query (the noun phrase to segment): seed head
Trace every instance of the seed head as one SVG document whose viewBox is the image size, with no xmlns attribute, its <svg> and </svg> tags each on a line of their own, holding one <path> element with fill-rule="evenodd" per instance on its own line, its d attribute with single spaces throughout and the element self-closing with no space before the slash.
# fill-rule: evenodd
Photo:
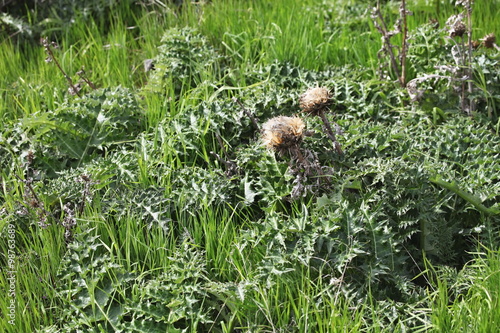
<svg viewBox="0 0 500 333">
<path fill-rule="evenodd" d="M 266 147 L 273 149 L 281 153 L 284 153 L 292 148 L 297 148 L 304 136 L 305 124 L 301 118 L 297 117 L 278 116 L 269 120 L 263 124 L 262 131 L 262 140 Z"/>
<path fill-rule="evenodd" d="M 312 115 L 317 115 L 322 112 L 329 107 L 332 103 L 330 92 L 326 88 L 320 87 L 313 88 L 309 88 L 305 93 L 301 95 L 299 101 L 302 111 Z"/>
<path fill-rule="evenodd" d="M 463 14 L 456 14 L 458 15 L 453 15 L 447 20 L 446 24 L 449 30 L 449 36 L 453 38 L 454 37 L 461 37 L 466 33 L 467 29 L 466 25 L 463 21 Z"/>
<path fill-rule="evenodd" d="M 487 48 L 494 48 L 496 41 L 496 36 L 492 33 L 491 33 L 487 35 L 482 39 L 483 45 Z"/>
<path fill-rule="evenodd" d="M 466 26 L 463 22 L 459 22 L 452 27 L 451 26 L 450 33 L 450 37 L 457 37 L 455 36 L 461 37 L 465 34 L 466 30 Z"/>
</svg>

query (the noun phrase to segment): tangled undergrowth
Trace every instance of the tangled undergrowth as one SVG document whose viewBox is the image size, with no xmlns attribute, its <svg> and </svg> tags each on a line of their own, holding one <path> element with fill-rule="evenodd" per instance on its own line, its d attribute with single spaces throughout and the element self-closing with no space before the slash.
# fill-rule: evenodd
<svg viewBox="0 0 500 333">
<path fill-rule="evenodd" d="M 426 291 L 435 286 L 429 266 L 445 271 L 453 298 L 465 297 L 474 287 L 467 275 L 479 243 L 492 248 L 499 243 L 500 178 L 497 95 L 498 54 L 479 48 L 472 61 L 475 88 L 467 99 L 474 98 L 475 111 L 466 117 L 459 106 L 463 98 L 440 79 L 428 87 L 429 77 L 418 79 L 429 71 L 451 71 L 451 46 L 437 38 L 443 32 L 425 25 L 410 33 L 407 58 L 418 84 L 413 92 L 385 80 L 373 79 L 370 71 L 346 65 L 313 72 L 283 61 L 237 68 L 193 28 L 167 30 L 160 44 L 146 85 L 137 90 L 120 87 L 98 88 L 79 97 L 69 93 L 55 110 L 43 110 L 8 124 L 0 135 L 2 176 L 17 175 L 17 182 L 5 183 L 0 198 L 3 218 L 25 232 L 26 262 L 37 259 L 40 254 L 30 252 L 27 244 L 59 238 L 62 259 L 49 279 L 57 307 L 44 310 L 58 312 L 59 323 L 36 330 L 40 332 L 105 332 L 266 331 L 311 329 L 319 331 L 332 326 L 337 317 L 328 315 L 344 306 L 352 313 L 346 317 L 360 316 L 365 327 L 377 326 L 389 331 L 430 327 L 431 313 L 414 309 L 430 308 L 434 300 Z M 300 306 L 283 304 L 280 298 L 298 299 L 306 287 L 311 291 Z M 300 314 L 306 309 L 318 316 L 309 322 Z M 245 76 L 246 86 L 238 87 L 238 76 Z M 280 317 L 273 309 L 286 310 L 287 317 Z M 372 313 L 359 304 L 373 304 Z"/>
</svg>

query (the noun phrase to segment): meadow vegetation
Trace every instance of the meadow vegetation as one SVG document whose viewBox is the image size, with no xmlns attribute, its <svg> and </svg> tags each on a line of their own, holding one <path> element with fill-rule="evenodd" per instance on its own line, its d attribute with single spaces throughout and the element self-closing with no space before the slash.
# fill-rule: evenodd
<svg viewBox="0 0 500 333">
<path fill-rule="evenodd" d="M 493 34 L 500 34 L 499 1 L 377 1 L 331 0 L 113 1 L 37 0 L 3 4 L 0 52 L 0 264 L 0 331 L 9 332 L 494 332 L 500 324 L 500 54 Z M 323 94 L 318 108 L 306 100 L 308 90 Z"/>
</svg>

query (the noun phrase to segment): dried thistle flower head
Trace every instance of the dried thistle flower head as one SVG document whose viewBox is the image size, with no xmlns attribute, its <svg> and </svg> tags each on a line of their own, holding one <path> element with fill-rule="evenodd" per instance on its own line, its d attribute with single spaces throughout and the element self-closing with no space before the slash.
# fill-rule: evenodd
<svg viewBox="0 0 500 333">
<path fill-rule="evenodd" d="M 481 40 L 483 44 L 486 48 L 494 48 L 495 46 L 496 40 L 496 36 L 492 33 L 489 34 L 485 36 Z"/>
<path fill-rule="evenodd" d="M 301 110 L 305 112 L 312 115 L 317 115 L 322 112 L 331 105 L 332 102 L 330 93 L 328 89 L 321 87 L 316 87 L 314 88 L 309 88 L 305 93 L 301 95 L 299 101 Z"/>
<path fill-rule="evenodd" d="M 262 140 L 266 147 L 273 149 L 281 153 L 284 153 L 295 147 L 298 147 L 304 136 L 305 124 L 301 118 L 297 117 L 278 116 L 269 120 L 263 124 L 262 131 Z"/>
<path fill-rule="evenodd" d="M 465 24 L 463 22 L 459 22 L 452 27 L 451 26 L 450 33 L 450 37 L 457 37 L 455 36 L 461 37 L 464 35 L 467 29 Z"/>
<path fill-rule="evenodd" d="M 448 26 L 449 36 L 453 38 L 454 37 L 461 37 L 466 33 L 467 29 L 466 25 L 463 21 L 463 14 L 459 14 L 457 15 L 453 15 L 447 20 L 446 25 Z"/>
</svg>

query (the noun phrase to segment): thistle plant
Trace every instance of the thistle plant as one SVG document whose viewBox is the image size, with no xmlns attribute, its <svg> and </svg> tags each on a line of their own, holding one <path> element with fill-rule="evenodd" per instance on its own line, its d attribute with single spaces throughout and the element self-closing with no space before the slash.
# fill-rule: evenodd
<svg viewBox="0 0 500 333">
<path fill-rule="evenodd" d="M 406 87 L 406 60 L 408 48 L 408 43 L 407 16 L 411 14 L 406 8 L 406 1 L 402 0 L 399 10 L 400 17 L 394 25 L 393 30 L 389 30 L 382 14 L 380 0 L 378 0 L 376 7 L 373 8 L 371 17 L 375 26 L 382 36 L 382 46 L 378 53 L 379 60 L 386 56 L 388 56 L 391 68 L 397 77 L 401 87 Z M 402 43 L 401 47 L 398 47 L 391 42 L 391 38 L 400 33 L 402 33 Z M 384 65 L 381 63 L 379 68 L 381 76 L 383 76 L 383 69 Z"/>
<path fill-rule="evenodd" d="M 457 0 L 454 5 L 461 11 L 449 17 L 442 29 L 435 28 L 426 32 L 428 40 L 437 38 L 441 39 L 433 45 L 418 44 L 419 33 L 425 30 L 417 31 L 412 38 L 414 47 L 410 50 L 409 63 L 418 75 L 407 83 L 406 88 L 412 102 L 421 101 L 426 104 L 431 100 L 423 98 L 425 93 L 434 91 L 433 107 L 444 101 L 442 92 L 437 89 L 439 81 L 444 81 L 447 91 L 463 113 L 470 116 L 476 111 L 487 110 L 489 119 L 494 119 L 496 115 L 495 98 L 491 97 L 496 89 L 496 80 L 485 78 L 496 71 L 494 58 L 486 53 L 487 49 L 500 50 L 496 42 L 495 33 L 490 33 L 477 40 L 472 39 L 473 26 L 472 13 L 474 2 L 470 0 Z M 425 49 L 428 55 L 433 55 L 427 61 L 434 61 L 433 68 L 437 71 L 432 73 L 423 73 L 422 59 L 420 50 Z M 484 48 L 486 52 L 481 52 L 479 48 Z M 446 107 L 454 107 L 453 104 Z M 445 43 L 441 43 L 444 39 Z"/>
<path fill-rule="evenodd" d="M 86 204 L 92 202 L 94 192 L 93 185 L 98 184 L 98 181 L 93 181 L 89 175 L 81 174 L 73 182 L 83 184 L 81 195 L 78 202 L 67 201 L 60 209 L 64 214 L 59 216 L 57 208 L 43 200 L 46 195 L 43 190 L 43 186 L 35 186 L 35 181 L 40 179 L 39 172 L 32 167 L 35 157 L 34 151 L 28 151 L 25 158 L 26 160 L 23 166 L 25 169 L 25 175 L 24 179 L 16 175 L 17 179 L 24 185 L 23 202 L 20 203 L 22 207 L 17 213 L 20 216 L 27 216 L 31 214 L 36 218 L 38 226 L 42 229 L 46 229 L 54 224 L 63 226 L 65 230 L 64 236 L 67 243 L 72 243 L 74 228 L 77 223 L 76 217 L 82 215 Z M 63 199 L 60 198 L 62 204 Z"/>
<path fill-rule="evenodd" d="M 331 139 L 338 154 L 343 154 L 341 147 L 335 135 L 331 125 L 325 113 L 329 108 L 332 103 L 331 95 L 327 88 L 321 87 L 317 87 L 313 88 L 309 88 L 305 93 L 301 95 L 299 101 L 301 110 L 309 115 L 316 116 L 320 117 L 323 123 L 326 130 L 327 136 Z"/>
<path fill-rule="evenodd" d="M 262 140 L 266 147 L 277 152 L 280 156 L 287 155 L 291 158 L 291 166 L 290 170 L 291 174 L 295 176 L 294 186 L 291 192 L 291 198 L 296 199 L 306 194 L 308 189 L 312 187 L 311 185 L 304 185 L 308 178 L 315 175 L 319 176 L 316 186 L 320 186 L 320 179 L 329 184 L 328 178 L 320 177 L 324 176 L 321 166 L 315 153 L 307 149 L 300 150 L 300 145 L 304 137 L 308 134 L 304 121 L 299 117 L 278 116 L 267 121 L 262 127 Z"/>
<path fill-rule="evenodd" d="M 456 43 L 452 49 L 452 54 L 460 73 L 465 80 L 462 81 L 460 91 L 461 109 L 466 113 L 470 115 L 475 109 L 475 103 L 471 98 L 470 103 L 467 103 L 467 95 L 471 95 L 473 91 L 471 77 L 472 79 L 472 63 L 473 59 L 472 54 L 473 49 L 472 34 L 472 0 L 458 0 L 455 6 L 463 6 L 465 9 L 465 13 L 461 13 L 457 15 L 453 15 L 447 20 L 446 24 L 449 30 L 449 37 Z M 460 42 L 456 42 L 456 37 L 460 38 Z M 464 35 L 468 36 L 466 40 Z"/>
<path fill-rule="evenodd" d="M 467 45 L 464 41 L 464 35 L 469 35 L 467 26 L 464 22 L 464 14 L 462 13 L 456 15 L 452 15 L 446 22 L 446 27 L 447 37 L 455 43 L 451 49 L 451 55 L 455 63 L 454 65 L 440 67 L 451 74 L 449 75 L 435 78 L 443 78 L 449 80 L 450 82 L 455 81 L 459 81 L 461 86 L 459 95 L 461 107 L 461 109 L 467 113 L 469 113 L 466 109 L 465 99 L 466 91 L 466 81 L 471 77 L 470 68 L 470 62 L 469 58 L 471 57 L 467 51 Z M 432 76 L 424 76 L 422 79 L 434 78 Z M 472 44 L 470 46 L 472 50 Z"/>
</svg>

